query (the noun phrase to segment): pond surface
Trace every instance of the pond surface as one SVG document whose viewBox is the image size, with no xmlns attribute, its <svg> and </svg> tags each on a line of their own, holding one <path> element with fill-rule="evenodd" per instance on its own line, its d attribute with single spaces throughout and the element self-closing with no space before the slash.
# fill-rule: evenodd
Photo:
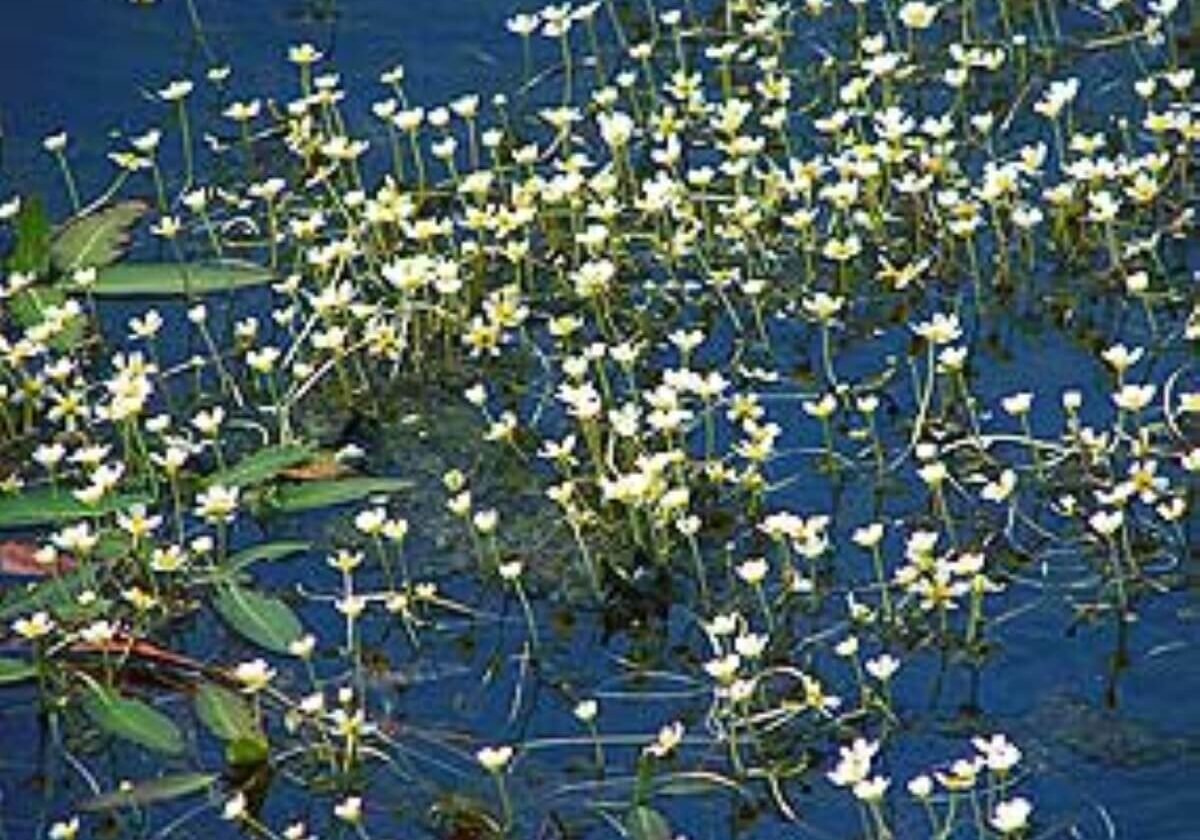
<svg viewBox="0 0 1200 840">
<path fill-rule="evenodd" d="M 413 482 L 389 504 L 413 524 L 405 561 L 460 609 L 438 614 L 413 646 L 399 622 L 372 627 L 364 645 L 366 690 L 395 750 L 393 764 L 372 773 L 367 822 L 377 836 L 481 837 L 466 819 L 429 820 L 430 807 L 466 813 L 495 797 L 492 780 L 475 766 L 476 748 L 493 742 L 525 745 L 507 791 L 520 812 L 513 835 L 539 838 L 616 836 L 640 751 L 664 723 L 682 719 L 698 737 L 711 714 L 712 688 L 701 668 L 707 645 L 689 588 L 651 571 L 602 603 L 578 608 L 574 590 L 587 589 L 567 561 L 576 548 L 545 499 L 546 473 L 523 454 L 478 442 L 487 425 L 460 396 L 475 376 L 457 364 L 443 374 L 382 387 L 373 395 L 380 410 L 366 420 L 351 406 L 320 405 L 296 421 L 324 446 L 361 447 L 363 472 Z M 892 758 L 896 790 L 915 772 L 961 754 L 971 735 L 1002 731 L 1022 747 L 1028 778 L 1021 783 L 1042 817 L 1033 836 L 1154 840 L 1196 837 L 1200 793 L 1200 603 L 1197 599 L 1197 517 L 1186 514 L 1184 551 L 1119 634 L 1110 620 L 1085 621 L 1071 605 L 1092 600 L 1094 579 L 1077 555 L 1048 552 L 1035 560 L 1032 531 L 1004 549 L 1013 561 L 1008 589 L 997 597 L 987 665 L 979 669 L 927 651 L 899 673 L 894 700 L 904 744 Z M 55 220 L 71 210 L 41 138 L 67 129 L 81 191 L 95 195 L 110 181 L 112 136 L 133 136 L 161 120 L 162 106 L 147 94 L 174 77 L 198 78 L 215 63 L 231 65 L 230 91 L 284 94 L 296 75 L 283 61 L 289 46 L 311 41 L 328 55 L 360 113 L 373 101 L 380 71 L 402 61 L 410 97 L 431 107 L 465 93 L 510 91 L 520 82 L 521 43 L 503 31 L 509 0 L 346 0 L 340 4 L 283 0 L 197 0 L 201 31 L 175 0 L 139 7 L 115 0 L 43 0 L 10 9 L 0 33 L 0 200 L 14 192 L 43 194 Z M 867 521 L 937 520 L 923 496 L 897 489 L 869 493 L 863 479 L 818 468 L 823 431 L 798 409 L 796 396 L 821 378 L 819 341 L 789 332 L 794 312 L 766 313 L 783 349 L 748 361 L 786 371 L 784 381 L 760 387 L 786 446 L 769 465 L 770 509 L 830 514 L 832 544 L 849 545 L 853 530 Z M 1082 329 L 1059 329 L 1038 298 L 1006 300 L 969 331 L 980 362 L 972 387 L 989 423 L 1007 428 L 998 402 L 1019 390 L 1036 392 L 1031 433 L 1053 438 L 1063 426 L 1059 395 L 1071 387 L 1083 392 L 1084 422 L 1108 423 L 1110 377 Z M 92 793 L 69 763 L 82 755 L 106 791 L 120 779 L 151 777 L 161 765 L 127 744 L 101 750 L 91 733 L 70 739 L 71 758 L 59 754 L 28 686 L 0 692 L 0 840 L 34 838 Z M 724 767 L 721 751 L 701 739 L 687 742 L 676 788 L 660 790 L 655 806 L 687 837 L 864 837 L 853 803 L 831 792 L 832 749 L 812 750 L 820 769 L 786 791 L 797 820 L 781 820 L 770 795 L 696 787 Z M 228 536 L 233 547 L 298 539 L 313 546 L 308 552 L 255 567 L 256 581 L 287 597 L 308 628 L 336 639 L 343 625 L 333 608 L 339 577 L 323 560 L 335 548 L 363 543 L 343 510 L 238 521 Z M 468 472 L 474 497 L 500 507 L 505 526 L 499 557 L 525 563 L 529 607 L 494 579 L 479 583 L 475 546 L 447 506 L 442 476 L 453 468 Z M 217 805 L 192 803 L 87 823 L 97 837 L 233 836 Z M 893 331 L 861 353 L 852 338 L 838 344 L 840 375 L 857 379 L 878 371 L 883 357 L 905 359 L 911 335 L 900 315 L 862 308 L 863 323 Z M 171 648 L 227 665 L 254 657 L 257 649 L 205 617 L 172 628 Z M 322 825 L 331 795 L 311 796 L 290 778 L 266 783 L 263 821 L 277 826 L 299 815 Z M 845 635 L 844 599 L 854 588 L 843 582 L 831 590 L 833 605 L 795 628 L 798 649 L 833 672 L 847 668 L 805 635 Z M 1148 325 L 1080 297 L 1072 307 L 1090 316 L 1106 342 L 1155 343 Z M 611 784 L 595 772 L 588 732 L 571 714 L 576 701 L 598 698 L 608 763 L 619 770 Z M 168 326 L 160 350 L 166 367 L 198 350 L 178 304 L 161 303 Z M 1152 363 L 1157 382 L 1181 368 L 1180 391 L 1197 382 L 1194 345 L 1160 345 Z M 530 388 L 510 401 L 528 415 L 552 382 L 526 357 L 513 362 Z M 1133 77 L 1107 54 L 1071 65 L 1096 85 Z M 222 768 L 221 747 L 195 734 L 196 754 L 173 768 Z M 226 301 L 223 322 L 265 311 L 267 302 L 253 291 Z M 114 336 L 144 303 L 105 302 L 100 318 Z M 174 717 L 187 718 L 188 692 L 157 692 L 148 676 L 146 692 Z M 1200 254 L 1194 227 L 1172 276 L 1195 276 Z M 870 580 L 862 556 L 851 551 L 832 562 L 853 581 Z M 920 810 L 895 819 L 897 838 L 928 836 Z M 344 661 L 331 653 L 313 663 L 332 682 L 344 677 Z M 300 692 L 306 684 L 300 670 L 280 668 L 279 688 Z M 734 584 L 731 562 L 713 563 L 714 587 Z M 735 343 L 716 328 L 710 359 L 721 360 Z M 895 528 L 882 543 L 889 556 L 904 555 L 903 533 Z M 139 238 L 134 254 L 153 259 L 163 247 Z M 561 434 L 568 421 L 547 409 L 546 427 Z M 705 542 L 717 558 L 726 535 L 719 528 Z M 1182 305 L 1163 315 L 1163 331 L 1181 322 Z M 256 445 L 247 437 L 226 456 L 252 454 Z M 896 399 L 900 414 L 917 409 L 911 395 Z M 1057 493 L 1052 486 L 1032 504 L 1048 507 Z M 737 550 L 766 550 L 742 534 Z M 717 445 L 728 446 L 735 432 L 721 426 Z M 530 646 L 529 622 L 538 627 L 537 653 Z M 1062 7 L 1068 36 L 1076 13 Z M 20 528 L 1 537 L 41 537 Z M 1184 303 L 1197 286 L 1182 282 Z"/>
</svg>

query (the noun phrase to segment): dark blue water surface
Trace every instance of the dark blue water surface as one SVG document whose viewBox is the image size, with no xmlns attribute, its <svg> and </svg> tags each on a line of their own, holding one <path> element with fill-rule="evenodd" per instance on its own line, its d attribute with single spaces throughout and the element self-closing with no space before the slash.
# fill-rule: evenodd
<svg viewBox="0 0 1200 840">
<path fill-rule="evenodd" d="M 51 161 L 40 149 L 42 136 L 66 129 L 84 192 L 92 193 L 108 182 L 110 133 L 136 134 L 162 119 L 164 109 L 145 94 L 175 77 L 199 78 L 213 64 L 230 64 L 232 98 L 286 90 L 295 74 L 283 59 L 288 46 L 309 40 L 329 54 L 361 110 L 376 96 L 377 74 L 400 61 L 407 68 L 408 91 L 417 102 L 435 106 L 463 93 L 509 90 L 520 74 L 520 43 L 503 31 L 512 0 L 347 0 L 333 8 L 297 0 L 197 0 L 204 33 L 199 39 L 181 1 L 136 8 L 121 0 L 6 0 L 0 28 L 0 128 L 3 132 L 0 200 L 15 192 L 41 191 L 59 215 L 67 206 Z M 964 734 L 946 731 L 960 706 L 982 709 L 986 726 L 1008 732 L 1029 755 L 1039 812 L 1075 823 L 1074 838 L 1200 839 L 1200 647 L 1196 592 L 1184 590 L 1152 600 L 1129 631 L 1128 662 L 1115 677 L 1110 663 L 1116 644 L 1108 624 L 1075 628 L 1061 592 L 1047 592 L 1033 609 L 1000 630 L 998 660 L 973 687 L 963 675 L 950 677 L 938 693 L 914 690 L 907 701 L 915 729 L 910 767 L 896 768 L 897 786 L 920 764 L 963 753 Z M 568 699 L 549 688 L 523 700 L 530 707 L 514 721 L 510 716 L 515 676 L 511 668 L 484 685 L 479 675 L 519 651 L 522 616 L 510 603 L 503 621 L 468 652 L 447 650 L 422 661 L 412 689 L 395 698 L 398 714 L 416 709 L 424 722 L 443 726 L 443 759 L 470 771 L 471 740 L 455 740 L 461 732 L 498 741 L 575 734 Z M 1058 335 L 1014 335 L 1007 341 L 1016 358 L 991 360 L 979 393 L 989 401 L 1024 388 L 1043 394 L 1034 428 L 1060 428 L 1056 394 L 1076 386 L 1101 403 L 1103 372 L 1093 357 Z M 0 840 L 34 838 L 43 795 L 35 759 L 43 735 L 26 714 L 0 710 Z M 624 650 L 602 648 L 598 626 L 564 634 L 559 661 L 574 661 L 604 701 L 607 731 L 646 733 L 675 716 L 670 707 L 621 702 L 610 657 Z M 750 827 L 752 836 L 858 838 L 858 820 L 816 780 L 814 794 L 795 800 L 811 831 L 764 820 Z M 730 837 L 733 823 L 728 802 L 689 799 L 667 809 L 693 840 Z M 573 771 L 551 753 L 523 769 L 513 795 L 540 813 L 555 810 L 544 796 Z M 837 509 L 847 525 L 870 518 L 869 502 L 850 490 L 835 498 L 799 483 L 779 505 L 799 510 Z M 417 763 L 429 778 L 485 799 L 492 794 L 486 779 L 473 772 L 442 774 L 437 762 Z M 370 457 L 381 470 L 410 471 L 414 451 L 385 440 L 364 440 Z M 431 481 L 448 466 L 461 466 L 462 452 L 432 453 L 417 469 Z M 327 522 L 280 525 L 268 534 L 274 540 L 297 534 L 324 540 Z M 783 436 L 793 442 L 820 443 L 814 428 L 792 419 Z M 131 754 L 113 777 L 149 775 L 154 766 Z M 306 806 L 285 792 L 267 813 L 292 813 Z M 438 509 L 441 499 L 413 500 L 409 518 Z M 1027 603 L 1036 586 L 1008 595 L 1011 607 Z M 904 677 L 921 686 L 937 678 L 914 670 Z M 802 470 L 804 461 L 783 461 L 780 470 Z M 703 691 L 689 704 L 692 712 L 704 709 Z M 213 820 L 211 831 L 233 833 L 231 826 Z M 113 324 L 137 308 L 114 309 Z M 428 556 L 437 557 L 437 541 L 429 537 Z M 303 575 L 283 576 L 280 582 L 306 582 Z M 331 623 L 327 609 L 312 621 Z M 73 792 L 49 794 L 69 803 Z M 246 542 L 261 536 L 247 525 Z M 331 589 L 330 576 L 314 588 Z M 915 824 L 905 838 L 921 836 Z"/>
</svg>

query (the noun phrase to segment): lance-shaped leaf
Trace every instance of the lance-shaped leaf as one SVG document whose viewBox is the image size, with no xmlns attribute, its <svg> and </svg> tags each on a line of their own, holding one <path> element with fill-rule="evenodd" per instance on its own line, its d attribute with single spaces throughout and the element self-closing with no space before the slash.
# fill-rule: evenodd
<svg viewBox="0 0 1200 840">
<path fill-rule="evenodd" d="M 101 297 L 159 297 L 203 295 L 260 286 L 270 282 L 274 276 L 269 270 L 251 263 L 234 262 L 185 264 L 168 263 L 121 263 L 101 270 L 91 290 L 92 294 Z"/>
<path fill-rule="evenodd" d="M 210 683 L 203 683 L 195 694 L 194 705 L 198 719 L 219 739 L 225 741 L 232 741 L 242 738 L 262 738 L 261 730 L 250 703 L 239 694 L 227 688 Z"/>
<path fill-rule="evenodd" d="M 169 717 L 143 701 L 122 697 L 111 689 L 93 684 L 84 700 L 84 710 L 95 724 L 110 735 L 135 743 L 150 750 L 170 755 L 180 755 L 184 749 L 183 737 L 178 727 Z"/>
<path fill-rule="evenodd" d="M 221 586 L 212 603 L 214 608 L 226 623 L 241 636 L 267 650 L 282 654 L 288 654 L 290 644 L 304 635 L 304 628 L 294 611 L 285 603 L 276 597 L 265 595 L 235 584 Z"/>
</svg>

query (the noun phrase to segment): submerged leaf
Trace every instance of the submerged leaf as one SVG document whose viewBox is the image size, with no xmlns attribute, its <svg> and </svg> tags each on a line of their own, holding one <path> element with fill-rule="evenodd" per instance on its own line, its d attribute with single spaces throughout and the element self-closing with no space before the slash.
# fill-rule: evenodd
<svg viewBox="0 0 1200 840">
<path fill-rule="evenodd" d="M 196 794 L 212 787 L 219 777 L 217 774 L 197 773 L 180 773 L 138 782 L 129 787 L 100 795 L 81 803 L 80 808 L 85 811 L 100 811 L 126 807 L 141 806 L 168 801 Z"/>
<path fill-rule="evenodd" d="M 274 275 L 267 269 L 251 263 L 235 262 L 196 264 L 160 263 L 125 263 L 111 266 L 100 271 L 91 293 L 101 297 L 157 297 L 187 295 L 202 295 L 263 285 L 270 282 Z"/>
<path fill-rule="evenodd" d="M 278 598 L 261 594 L 237 585 L 223 586 L 212 602 L 215 609 L 232 629 L 248 640 L 270 651 L 282 654 L 288 654 L 290 644 L 304 635 L 304 629 L 299 619 L 289 606 Z"/>
<path fill-rule="evenodd" d="M 93 685 L 85 699 L 83 708 L 97 726 L 111 735 L 140 745 L 148 749 L 170 755 L 180 755 L 184 749 L 183 737 L 178 727 L 169 717 L 143 701 L 122 697 L 114 691 L 98 685 Z"/>
<path fill-rule="evenodd" d="M 72 218 L 61 227 L 50 246 L 50 258 L 56 268 L 67 273 L 79 268 L 102 268 L 113 264 L 122 257 L 129 243 L 131 229 L 148 210 L 148 206 L 140 200 L 127 200 Z"/>
</svg>

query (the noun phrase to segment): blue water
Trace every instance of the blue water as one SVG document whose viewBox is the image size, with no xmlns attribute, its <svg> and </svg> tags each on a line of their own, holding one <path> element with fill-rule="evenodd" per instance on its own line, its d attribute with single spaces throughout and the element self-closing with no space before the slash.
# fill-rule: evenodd
<svg viewBox="0 0 1200 840">
<path fill-rule="evenodd" d="M 198 0 L 205 40 L 197 40 L 182 3 L 169 0 L 142 9 L 117 0 L 9 0 L 0 34 L 0 123 L 4 144 L 0 172 L 0 200 L 16 190 L 41 190 L 60 213 L 66 204 L 49 159 L 39 150 L 42 136 L 65 128 L 85 193 L 102 187 L 110 173 L 103 159 L 112 132 L 137 133 L 157 123 L 164 110 L 143 94 L 176 77 L 198 78 L 212 63 L 232 65 L 231 96 L 285 91 L 292 72 L 282 60 L 287 46 L 309 40 L 328 53 L 364 109 L 378 73 L 399 61 L 408 69 L 408 90 L 417 102 L 437 105 L 463 93 L 509 90 L 520 62 L 519 44 L 502 30 L 511 0 L 351 0 L 323 18 L 321 5 L 267 0 Z M 1129 837 L 1135 840 L 1184 840 L 1200 836 L 1194 817 L 1200 805 L 1195 783 L 1200 765 L 1200 672 L 1196 666 L 1200 633 L 1194 592 L 1155 599 L 1130 632 L 1130 664 L 1120 676 L 1116 712 L 1103 708 L 1112 683 L 1107 661 L 1115 645 L 1108 628 L 1086 627 L 1069 634 L 1070 615 L 1056 595 L 1000 632 L 1001 652 L 974 692 L 958 674 L 924 710 L 915 691 L 908 708 L 921 730 L 918 753 L 939 759 L 960 753 L 963 739 L 938 732 L 961 704 L 978 703 L 989 726 L 1006 730 L 1026 748 L 1038 772 L 1032 783 L 1040 811 L 1078 820 L 1077 838 Z M 513 610 L 499 633 L 487 637 L 482 650 L 446 662 L 447 674 L 396 699 L 399 712 L 422 711 L 449 730 L 518 734 L 507 720 L 513 688 L 511 671 L 483 690 L 477 675 L 492 657 L 514 654 L 521 620 Z M 1032 385 L 1050 401 L 1065 386 L 1097 392 L 1101 368 L 1064 338 L 1014 338 L 1015 361 L 996 362 L 981 391 L 989 399 Z M 29 838 L 34 785 L 16 754 L 35 749 L 39 732 L 7 710 L 0 719 L 0 837 Z M 668 809 L 693 839 L 730 837 L 728 804 L 687 802 Z M 548 691 L 532 701 L 519 734 L 527 738 L 557 734 L 571 726 L 567 705 Z M 857 826 L 821 790 L 797 802 L 825 838 L 854 838 Z M 646 732 L 671 716 L 665 710 L 613 701 L 605 707 L 606 723 L 613 731 Z M 556 759 L 524 771 L 513 792 L 536 803 L 547 778 L 564 772 Z M 558 659 L 584 661 L 599 650 L 599 633 L 587 628 L 564 639 Z M 830 498 L 797 489 L 787 501 L 799 509 L 829 508 Z M 837 501 L 845 523 L 863 520 L 862 498 Z M 377 464 L 394 466 L 400 458 L 383 442 L 367 443 Z M 442 782 L 487 797 L 487 784 L 451 776 Z M 319 527 L 280 525 L 269 536 L 316 535 Z M 757 837 L 806 836 L 769 823 L 757 827 Z M 152 766 L 132 756 L 120 773 L 135 776 Z M 286 798 L 277 811 L 287 813 L 299 803 Z M 431 477 L 452 460 L 429 466 Z M 1034 425 L 1051 424 L 1045 414 Z M 702 710 L 703 696 L 690 706 Z"/>
</svg>

